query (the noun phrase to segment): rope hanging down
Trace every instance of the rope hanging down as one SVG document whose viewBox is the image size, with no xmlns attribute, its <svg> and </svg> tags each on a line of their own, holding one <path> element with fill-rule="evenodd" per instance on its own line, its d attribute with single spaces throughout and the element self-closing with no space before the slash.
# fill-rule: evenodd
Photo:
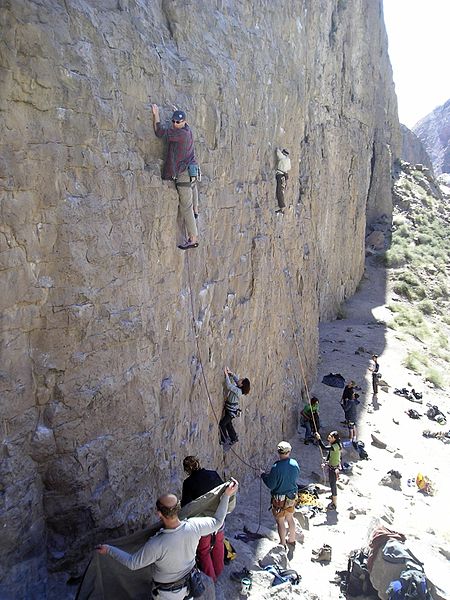
<svg viewBox="0 0 450 600">
<path fill-rule="evenodd" d="M 291 276 L 289 268 L 287 267 L 282 271 L 284 272 L 291 303 L 292 322 L 293 338 L 297 353 L 300 368 L 300 372 L 307 398 L 307 400 L 311 410 L 311 416 L 315 430 L 318 431 L 316 421 L 311 402 L 311 398 L 308 385 L 307 383 L 305 371 L 299 345 L 297 338 L 297 330 L 296 325 L 294 301 L 291 283 Z M 282 254 L 287 262 L 287 255 L 284 237 L 280 236 L 283 248 Z M 320 452 L 323 465 L 324 461 L 324 455 L 320 446 L 318 446 Z M 325 478 L 325 471 L 322 465 L 322 470 L 324 473 L 324 480 Z"/>
<path fill-rule="evenodd" d="M 199 336 L 195 316 L 195 312 L 192 289 L 189 256 L 188 252 L 187 257 L 188 286 L 189 284 L 191 310 L 192 316 L 193 328 L 197 352 L 198 360 L 200 365 L 202 377 L 204 384 L 208 400 L 218 427 L 220 428 L 219 422 L 211 397 L 208 386 L 200 351 Z M 258 526 L 255 533 L 258 533 L 261 526 L 262 514 L 262 479 L 259 477 L 259 515 Z M 253 466 L 247 462 L 240 456 L 237 453 L 233 448 L 230 448 L 231 452 L 246 466 L 259 473 L 262 469 Z"/>
<path fill-rule="evenodd" d="M 193 295 L 191 281 L 189 254 L 187 254 L 187 262 L 188 282 L 190 293 L 190 300 L 192 317 L 193 327 L 196 345 L 198 360 L 201 368 L 201 372 L 207 396 L 209 402 L 215 419 L 218 426 L 219 427 L 220 420 L 218 419 L 211 397 L 208 386 L 204 368 L 201 356 L 199 341 L 199 336 L 195 316 L 195 311 L 193 299 Z M 247 462 L 240 456 L 237 453 L 232 447 L 230 450 L 244 465 L 259 473 L 262 469 L 255 467 Z"/>
</svg>

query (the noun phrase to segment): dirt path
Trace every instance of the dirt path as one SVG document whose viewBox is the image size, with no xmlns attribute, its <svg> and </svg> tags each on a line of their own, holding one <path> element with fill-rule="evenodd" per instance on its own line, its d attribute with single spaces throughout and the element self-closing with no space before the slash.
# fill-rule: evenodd
<svg viewBox="0 0 450 600">
<path fill-rule="evenodd" d="M 323 439 L 332 428 L 340 430 L 342 439 L 347 439 L 347 429 L 339 424 L 343 417 L 339 402 L 342 390 L 321 384 L 323 375 L 333 372 L 355 380 L 361 388 L 357 438 L 364 441 L 370 460 L 361 462 L 351 446 L 344 449 L 343 460 L 355 463 L 352 474 L 338 492 L 339 511 L 322 513 L 311 519 L 309 531 L 304 531 L 304 543 L 298 543 L 290 566 L 302 575 L 301 585 L 291 591 L 273 587 L 268 593 L 263 590 L 270 584 L 259 572 L 254 574 L 254 585 L 250 598 L 274 597 L 281 598 L 297 597 L 322 600 L 342 598 L 338 586 L 330 582 L 337 570 L 346 569 L 348 552 L 366 544 L 368 532 L 375 520 L 405 534 L 410 548 L 425 564 L 426 575 L 447 592 L 443 597 L 450 597 L 448 578 L 450 551 L 450 521 L 448 515 L 450 446 L 436 439 L 427 439 L 422 436 L 423 429 L 448 431 L 427 418 L 412 420 L 405 412 L 409 407 L 425 414 L 427 401 L 438 405 L 447 414 L 450 408 L 450 395 L 425 385 L 423 380 L 403 367 L 401 363 L 412 343 L 398 340 L 395 331 L 378 322 L 388 319 L 384 268 L 369 263 L 360 289 L 345 307 L 348 318 L 320 325 L 320 359 L 316 382 L 310 392 L 320 398 Z M 227 520 L 226 530 L 239 556 L 225 570 L 215 590 L 219 600 L 239 597 L 237 584 L 229 581 L 229 572 L 244 567 L 257 570 L 259 560 L 270 552 L 281 554 L 275 524 L 268 509 L 270 493 L 262 486 L 262 531 L 273 538 L 247 543 L 233 539 L 235 534 L 241 532 L 244 524 L 254 531 L 258 526 L 260 483 L 256 478 L 250 486 L 241 491 L 237 509 Z M 293 457 L 298 459 L 304 482 L 314 481 L 310 472 L 321 473 L 321 457 L 317 447 L 303 444 L 304 429 L 292 439 Z M 372 352 L 379 354 L 380 372 L 391 387 L 388 393 L 380 391 L 376 400 L 371 394 L 371 375 L 368 369 Z M 420 471 L 429 476 L 437 488 L 436 496 L 426 496 L 406 482 Z M 423 392 L 424 403 L 420 406 L 392 393 L 395 387 L 411 387 Z M 332 561 L 328 564 L 311 563 L 311 551 L 325 543 L 332 545 Z M 401 491 L 378 484 L 391 468 L 402 473 Z M 371 432 L 388 444 L 387 449 L 380 449 L 371 445 Z M 274 440 L 274 460 L 278 440 Z M 327 504 L 326 494 L 320 498 Z"/>
</svg>

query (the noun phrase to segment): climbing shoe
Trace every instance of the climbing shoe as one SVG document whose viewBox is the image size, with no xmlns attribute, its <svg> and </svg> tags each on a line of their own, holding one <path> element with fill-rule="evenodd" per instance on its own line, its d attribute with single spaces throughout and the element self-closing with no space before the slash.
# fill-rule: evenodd
<svg viewBox="0 0 450 600">
<path fill-rule="evenodd" d="M 241 571 L 235 571 L 231 572 L 230 577 L 231 580 L 241 583 L 239 582 L 243 581 L 241 580 L 246 578 L 252 580 L 252 572 L 248 570 L 248 569 L 244 567 Z"/>
<path fill-rule="evenodd" d="M 336 511 L 337 509 L 336 504 L 335 506 L 334 502 L 332 502 L 328 504 L 327 509 L 328 510 L 332 510 Z"/>
<path fill-rule="evenodd" d="M 320 549 L 312 551 L 313 555 L 310 559 L 314 562 L 327 562 L 331 561 L 332 551 L 331 546 L 324 544 Z"/>
<path fill-rule="evenodd" d="M 196 242 L 191 242 L 189 241 L 184 244 L 183 244 L 178 245 L 178 248 L 182 250 L 186 250 L 196 248 L 200 245 Z"/>
</svg>

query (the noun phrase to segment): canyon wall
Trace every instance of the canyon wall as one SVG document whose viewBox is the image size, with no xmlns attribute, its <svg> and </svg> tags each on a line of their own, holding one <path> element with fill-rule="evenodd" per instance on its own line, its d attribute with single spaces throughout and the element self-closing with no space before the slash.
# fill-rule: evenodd
<svg viewBox="0 0 450 600">
<path fill-rule="evenodd" d="M 419 121 L 413 128 L 413 132 L 421 141 L 432 162 L 434 171 L 438 175 L 445 173 L 450 173 L 450 98 L 443 105 L 439 106 Z"/>
<path fill-rule="evenodd" d="M 318 320 L 334 317 L 342 301 L 353 293 L 363 273 L 366 223 L 391 210 L 391 161 L 399 152 L 399 126 L 380 0 L 153 0 L 13 0 L 0 4 L 0 39 L 1 341 L 0 383 L 2 430 L 1 488 L 0 597 L 58 597 L 49 585 L 48 572 L 78 575 L 95 542 L 136 529 L 152 518 L 155 496 L 181 487 L 183 456 L 196 452 L 205 465 L 244 480 L 255 474 L 232 453 L 224 455 L 218 444 L 218 427 L 224 396 L 222 368 L 226 365 L 251 379 L 252 388 L 236 425 L 240 439 L 235 451 L 256 469 L 269 463 L 277 441 L 294 433 L 305 384 L 313 379 L 318 355 Z M 160 180 L 165 147 L 153 134 L 149 101 L 159 104 L 164 118 L 170 118 L 173 105 L 187 111 L 204 177 L 200 185 L 199 248 L 185 253 L 176 248 L 183 236 L 173 184 Z M 286 215 L 275 215 L 274 147 L 289 148 L 293 166 L 288 183 Z"/>
</svg>

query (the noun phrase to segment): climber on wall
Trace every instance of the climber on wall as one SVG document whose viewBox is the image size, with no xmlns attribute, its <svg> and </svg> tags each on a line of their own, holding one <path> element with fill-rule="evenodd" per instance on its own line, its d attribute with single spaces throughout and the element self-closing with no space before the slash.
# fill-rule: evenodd
<svg viewBox="0 0 450 600">
<path fill-rule="evenodd" d="M 241 411 L 240 406 L 240 399 L 242 395 L 247 395 L 250 390 L 250 382 L 248 378 L 239 379 L 239 377 L 231 372 L 226 366 L 224 370 L 225 378 L 225 383 L 228 390 L 228 393 L 224 408 L 224 414 L 219 424 L 220 436 L 220 444 L 225 444 L 229 438 L 231 445 L 238 441 L 237 435 L 232 423 L 232 420 L 239 415 Z"/>
<path fill-rule="evenodd" d="M 288 178 L 288 172 L 291 168 L 291 163 L 288 150 L 276 148 L 277 163 L 276 170 L 276 196 L 279 208 L 275 212 L 279 214 L 284 214 L 285 204 L 284 196 Z"/>
<path fill-rule="evenodd" d="M 187 230 L 188 238 L 183 244 L 177 245 L 180 249 L 185 250 L 198 247 L 198 234 L 193 205 L 194 197 L 194 189 L 198 173 L 198 166 L 195 158 L 193 136 L 192 132 L 186 121 L 186 114 L 179 109 L 173 112 L 171 125 L 161 125 L 158 105 L 152 104 L 153 125 L 156 136 L 161 138 L 165 137 L 168 142 L 167 155 L 162 174 L 162 179 L 174 181 L 179 197 L 179 207 Z M 196 209 L 198 212 L 198 200 Z M 195 189 L 197 195 L 199 190 Z"/>
</svg>

